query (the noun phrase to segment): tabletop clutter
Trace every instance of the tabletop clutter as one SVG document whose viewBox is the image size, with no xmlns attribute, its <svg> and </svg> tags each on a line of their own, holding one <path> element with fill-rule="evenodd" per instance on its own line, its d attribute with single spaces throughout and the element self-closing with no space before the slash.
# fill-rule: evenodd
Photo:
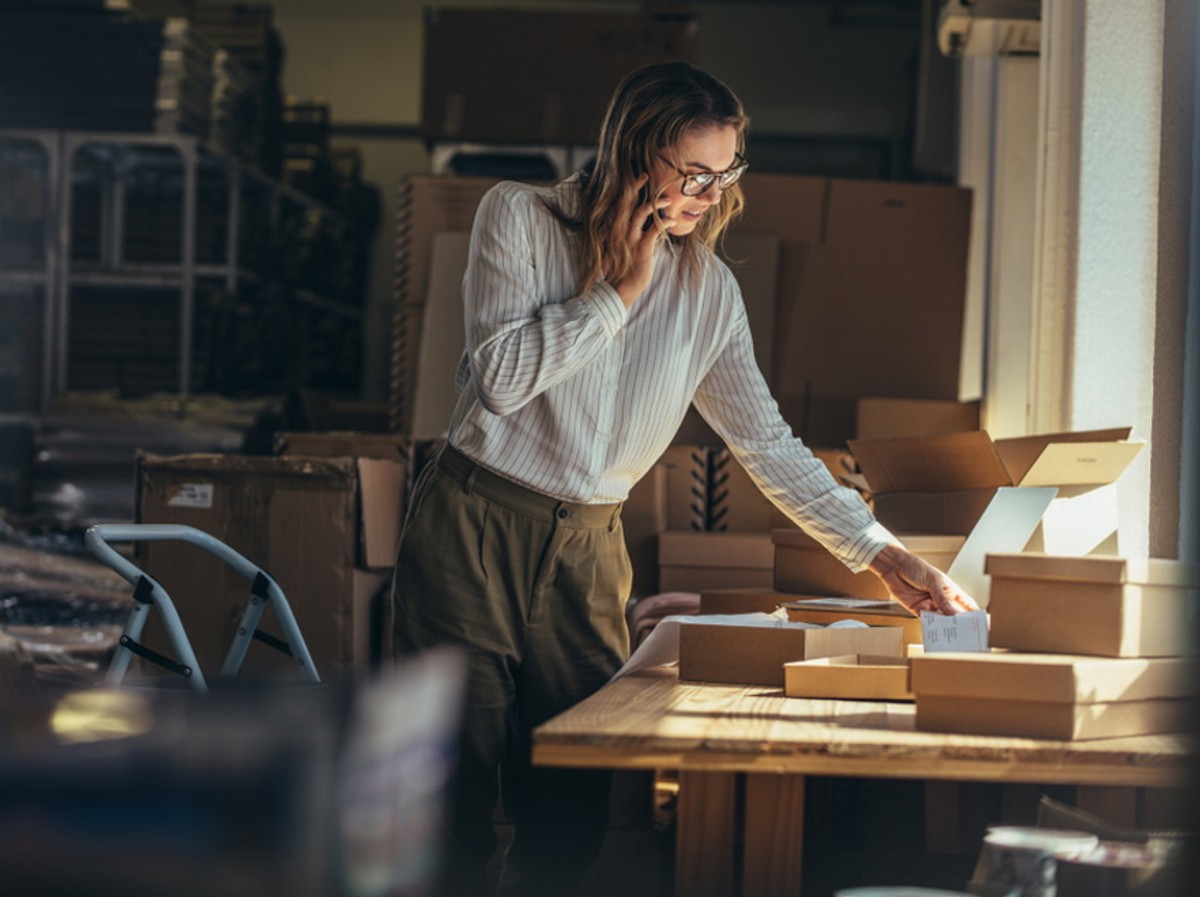
<svg viewBox="0 0 1200 897">
<path fill-rule="evenodd" d="M 984 431 L 850 443 L 879 518 L 907 545 L 969 589 L 984 610 L 951 618 L 922 613 L 921 620 L 890 599 L 871 574 L 851 574 L 801 530 L 773 528 L 773 586 L 699 588 L 699 613 L 665 617 L 639 646 L 626 670 L 677 660 L 680 680 L 766 686 L 794 698 L 914 702 L 916 731 L 1071 741 L 1188 732 L 1197 704 L 1196 628 L 1200 595 L 1200 569 L 1178 561 L 1121 555 L 1114 482 L 1142 446 L 1127 441 L 1128 429 L 993 442 Z M 1066 828 L 994 828 L 986 837 L 970 891 L 978 895 L 1048 897 L 1055 893 L 1055 862 L 1061 870 L 1058 895 L 1149 894 L 1153 877 L 1165 868 L 1170 846 L 1140 834 L 1131 840 L 1109 840 L 1071 825 Z"/>
</svg>

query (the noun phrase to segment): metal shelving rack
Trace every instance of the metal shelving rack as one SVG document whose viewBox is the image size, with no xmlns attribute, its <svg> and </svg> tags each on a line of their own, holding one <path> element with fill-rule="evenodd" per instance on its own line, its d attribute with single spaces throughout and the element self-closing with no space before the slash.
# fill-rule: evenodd
<svg viewBox="0 0 1200 897">
<path fill-rule="evenodd" d="M 70 388 L 69 359 L 73 289 L 94 286 L 128 289 L 178 289 L 179 315 L 177 392 L 184 398 L 193 392 L 193 356 L 196 291 L 199 281 L 218 282 L 233 297 L 244 284 L 275 282 L 274 273 L 253 269 L 242 260 L 242 206 L 249 199 L 268 203 L 268 233 L 278 233 L 283 205 L 290 202 L 327 222 L 340 234 L 350 226 L 337 211 L 233 158 L 211 151 L 197 138 L 184 135 L 88 131 L 0 129 L 0 160 L 42 154 L 45 180 L 43 259 L 36 265 L 12 264 L 0 254 L 0 286 L 42 287 L 42 347 L 40 397 L 41 411 L 47 411 L 54 397 Z M 129 261 L 125 245 L 126 193 L 131 182 L 156 167 L 174 166 L 181 175 L 180 253 L 178 263 Z M 86 263 L 73 258 L 73 218 L 76 213 L 74 185 L 80 180 L 78 163 L 85 150 L 101 162 L 104 174 L 100 179 L 98 260 Z M 197 254 L 199 181 L 202 173 L 216 172 L 224 181 L 225 245 L 221 261 L 198 261 Z M 351 302 L 291 282 L 286 288 L 288 299 L 321 314 L 353 321 L 361 319 L 360 307 Z"/>
</svg>

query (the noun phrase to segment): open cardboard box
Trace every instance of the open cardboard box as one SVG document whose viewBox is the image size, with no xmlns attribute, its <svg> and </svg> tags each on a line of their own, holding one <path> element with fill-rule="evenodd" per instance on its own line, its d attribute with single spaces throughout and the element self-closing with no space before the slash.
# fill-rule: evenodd
<svg viewBox="0 0 1200 897">
<path fill-rule="evenodd" d="M 894 532 L 969 533 L 999 487 L 1056 487 L 1056 498 L 1047 509 L 1039 529 L 1030 539 L 1030 548 L 1056 554 L 1080 555 L 1116 551 L 1118 526 L 1115 482 L 1145 444 L 1128 441 L 1129 428 L 1050 434 L 993 441 L 985 431 L 879 440 L 851 440 L 850 446 L 874 499 L 876 517 Z"/>
<path fill-rule="evenodd" d="M 912 658 L 912 687 L 916 700 L 919 730 L 1052 738 L 1066 740 L 1173 732 L 1189 727 L 1194 714 L 1197 665 L 1194 660 L 1178 658 L 1106 658 L 996 651 L 984 653 L 949 653 L 927 654 Z"/>
<path fill-rule="evenodd" d="M 783 607 L 789 621 L 824 625 L 841 620 L 857 620 L 869 626 L 898 626 L 903 630 L 905 645 L 921 644 L 923 640 L 920 619 L 889 598 L 885 600 L 821 596 L 812 597 L 768 589 L 705 589 L 700 594 L 700 615 L 718 614 L 771 613 Z"/>
<path fill-rule="evenodd" d="M 785 685 L 785 696 L 796 697 L 864 700 L 913 700 L 910 684 L 910 658 L 859 654 L 855 655 L 839 655 L 793 662 L 784 665 Z"/>
<path fill-rule="evenodd" d="M 993 645 L 1011 649 L 1122 657 L 1176 656 L 1197 654 L 1196 634 L 1200 613 L 1200 568 L 1173 560 L 1108 557 L 1063 557 L 1028 553 L 989 556 L 985 564 L 992 581 L 991 636 Z"/>
<path fill-rule="evenodd" d="M 682 623 L 679 630 L 679 675 L 681 679 L 784 687 L 784 663 L 817 657 L 851 654 L 864 654 L 903 657 L 903 634 L 899 627 L 807 628 L 777 620 L 774 625 L 718 623 L 706 623 L 699 617 Z"/>
</svg>

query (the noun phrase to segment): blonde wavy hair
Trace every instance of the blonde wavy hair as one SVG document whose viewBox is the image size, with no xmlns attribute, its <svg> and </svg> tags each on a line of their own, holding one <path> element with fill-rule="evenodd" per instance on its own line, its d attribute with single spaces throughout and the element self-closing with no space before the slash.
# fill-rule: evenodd
<svg viewBox="0 0 1200 897">
<path fill-rule="evenodd" d="M 555 215 L 579 235 L 578 256 L 582 293 L 602 278 L 618 283 L 633 267 L 632 252 L 624 236 L 633 210 L 628 201 L 629 190 L 641 175 L 650 172 L 659 157 L 682 169 L 675 149 L 688 130 L 707 127 L 734 127 L 738 133 L 738 153 L 743 153 L 748 119 L 738 98 L 725 84 L 686 61 L 650 64 L 636 69 L 619 84 L 610 100 L 602 124 L 594 167 L 582 174 L 578 217 L 553 208 Z M 698 270 L 698 246 L 713 248 L 728 225 L 741 213 L 744 201 L 739 183 L 720 193 L 720 201 L 709 210 L 690 234 L 668 238 L 681 248 L 688 269 Z"/>
</svg>

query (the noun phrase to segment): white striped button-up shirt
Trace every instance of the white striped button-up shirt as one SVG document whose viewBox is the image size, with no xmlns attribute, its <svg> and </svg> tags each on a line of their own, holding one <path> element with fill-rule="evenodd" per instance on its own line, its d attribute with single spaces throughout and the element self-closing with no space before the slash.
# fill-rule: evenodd
<svg viewBox="0 0 1200 897">
<path fill-rule="evenodd" d="M 676 247 L 660 244 L 650 286 L 628 310 L 613 287 L 602 280 L 580 295 L 575 236 L 543 204 L 544 197 L 572 214 L 578 206 L 578 180 L 570 179 L 551 188 L 502 181 L 484 196 L 475 218 L 463 288 L 466 348 L 456 376 L 460 394 L 448 434 L 450 443 L 482 466 L 540 493 L 564 500 L 587 503 L 619 503 L 665 452 L 692 402 L 771 502 L 852 569 L 860 571 L 893 536 L 875 520 L 859 494 L 837 484 L 821 460 L 815 458 L 785 423 L 755 360 L 748 321 L 738 284 L 727 266 L 710 251 L 702 250 L 698 276 L 687 270 Z"/>
</svg>

